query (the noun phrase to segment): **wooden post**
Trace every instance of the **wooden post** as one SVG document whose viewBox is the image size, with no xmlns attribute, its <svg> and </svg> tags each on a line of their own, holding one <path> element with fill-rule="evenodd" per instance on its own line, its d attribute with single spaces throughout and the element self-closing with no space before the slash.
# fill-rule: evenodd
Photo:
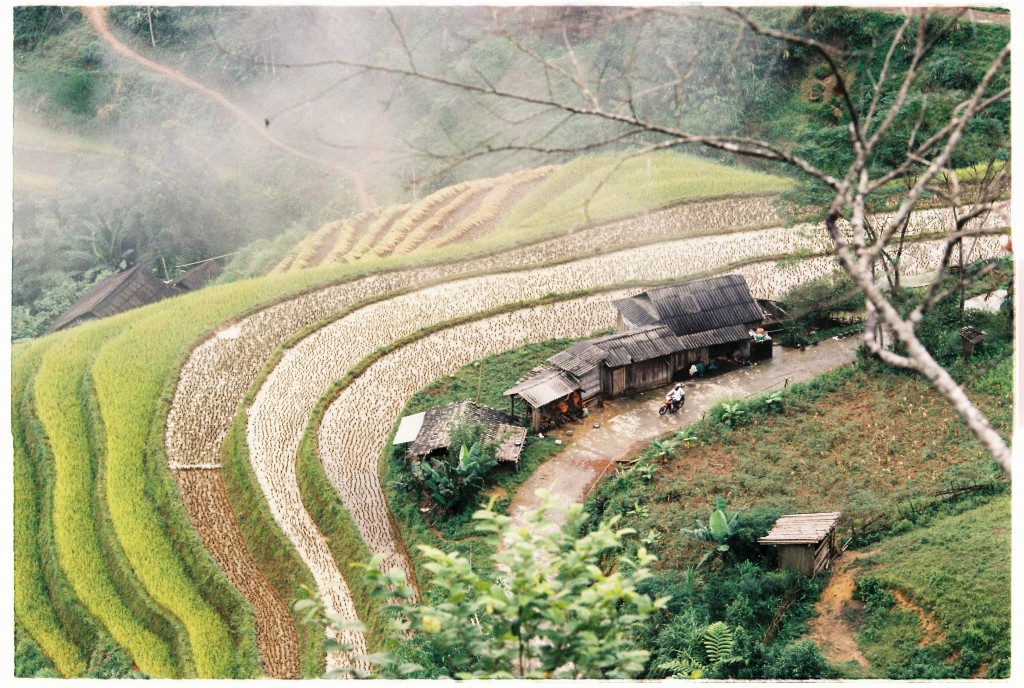
<svg viewBox="0 0 1024 688">
<path fill-rule="evenodd" d="M 538 407 L 534 407 L 532 411 L 532 428 L 535 433 L 539 433 L 540 419 L 540 410 Z"/>
</svg>

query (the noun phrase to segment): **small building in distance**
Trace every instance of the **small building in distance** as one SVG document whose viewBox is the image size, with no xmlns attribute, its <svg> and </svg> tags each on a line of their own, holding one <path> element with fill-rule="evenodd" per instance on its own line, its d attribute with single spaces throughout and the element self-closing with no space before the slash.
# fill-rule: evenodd
<svg viewBox="0 0 1024 688">
<path fill-rule="evenodd" d="M 511 412 L 514 416 L 516 400 L 523 399 L 531 416 L 535 433 L 544 425 L 554 425 L 579 416 L 582 407 L 600 396 L 609 399 L 666 385 L 697 363 L 708 365 L 712 359 L 734 357 L 755 360 L 772 357 L 772 338 L 760 328 L 769 316 L 752 296 L 742 275 L 727 275 L 656 289 L 612 302 L 618 311 L 617 333 L 578 342 L 547 360 L 552 365 L 535 368 L 504 393 L 511 398 Z"/>
<path fill-rule="evenodd" d="M 163 282 L 142 265 L 137 265 L 129 269 L 103 279 L 52 323 L 45 333 L 46 334 L 69 328 L 87 321 L 112 316 L 132 309 L 150 304 L 180 293 L 177 289 Z"/>
<path fill-rule="evenodd" d="M 407 454 L 410 458 L 420 459 L 435 453 L 447 451 L 451 442 L 451 430 L 463 424 L 479 424 L 482 428 L 482 439 L 484 443 L 497 442 L 495 456 L 499 463 L 518 465 L 526 434 L 526 428 L 513 425 L 513 418 L 507 414 L 469 400 L 432 408 L 424 412 L 402 417 L 392 445 L 410 444 Z"/>
<path fill-rule="evenodd" d="M 974 355 L 975 348 L 982 344 L 987 335 L 984 331 L 979 330 L 971 326 L 963 326 L 959 332 L 961 337 L 962 353 L 962 358 L 969 358 Z"/>
<path fill-rule="evenodd" d="M 222 270 L 217 261 L 212 259 L 205 261 L 175 278 L 168 283 L 173 288 L 181 292 L 188 292 L 198 290 L 216 278 L 221 274 Z"/>
<path fill-rule="evenodd" d="M 836 524 L 841 516 L 841 512 L 827 512 L 827 513 L 793 514 L 781 516 L 767 535 L 757 540 L 760 545 L 777 547 L 780 566 L 796 570 L 808 577 L 814 576 L 817 571 L 828 568 L 831 561 L 841 553 L 838 543 L 836 531 Z"/>
</svg>

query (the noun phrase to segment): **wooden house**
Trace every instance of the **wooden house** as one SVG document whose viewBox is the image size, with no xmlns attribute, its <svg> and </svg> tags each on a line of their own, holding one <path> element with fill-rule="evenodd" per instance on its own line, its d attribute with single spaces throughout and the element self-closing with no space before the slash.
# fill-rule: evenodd
<svg viewBox="0 0 1024 688">
<path fill-rule="evenodd" d="M 407 456 L 418 459 L 439 452 L 447 451 L 450 445 L 452 429 L 464 423 L 477 424 L 482 427 L 482 438 L 484 443 L 498 443 L 494 454 L 500 463 L 518 464 L 526 433 L 526 428 L 513 425 L 513 418 L 507 414 L 471 401 L 461 402 L 433 408 L 421 413 L 403 417 L 393 441 L 394 445 L 410 444 Z"/>
<path fill-rule="evenodd" d="M 525 402 L 534 432 L 540 432 L 542 421 L 555 422 L 563 420 L 578 412 L 582 402 L 582 383 L 573 374 L 561 369 L 542 366 L 533 369 L 504 394 L 510 397 L 511 412 L 514 417 L 517 397 Z"/>
<path fill-rule="evenodd" d="M 179 291 L 161 281 L 141 264 L 120 273 L 108 277 L 102 280 L 53 322 L 47 330 L 46 334 L 72 327 L 86 321 L 108 317 L 176 295 Z"/>
<path fill-rule="evenodd" d="M 751 358 L 753 339 L 750 332 L 763 325 L 767 315 L 761 305 L 752 296 L 744 278 L 740 275 L 723 275 L 655 289 L 612 302 L 618 311 L 617 329 L 622 332 L 655 326 L 666 326 L 676 337 L 705 336 L 692 342 L 698 351 L 687 356 L 694 362 L 708 363 L 710 358 L 738 353 L 743 359 Z M 765 339 L 769 344 L 759 346 L 756 358 L 771 357 L 771 339 Z"/>
<path fill-rule="evenodd" d="M 840 554 L 836 530 L 836 524 L 841 515 L 840 511 L 826 513 L 798 514 L 785 515 L 779 518 L 769 533 L 758 540 L 760 545 L 777 547 L 780 566 L 796 570 L 808 577 L 814 576 L 819 570 L 827 569 L 831 561 Z"/>
<path fill-rule="evenodd" d="M 215 260 L 206 260 L 199 265 L 187 271 L 167 283 L 172 287 L 182 292 L 188 292 L 198 290 L 216 278 L 221 274 L 222 270 Z"/>
</svg>

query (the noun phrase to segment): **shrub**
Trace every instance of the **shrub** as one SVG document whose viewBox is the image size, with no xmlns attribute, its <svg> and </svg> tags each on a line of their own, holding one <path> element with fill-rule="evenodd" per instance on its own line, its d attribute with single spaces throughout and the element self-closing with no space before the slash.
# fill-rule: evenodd
<svg viewBox="0 0 1024 688">
<path fill-rule="evenodd" d="M 764 669 L 764 678 L 779 680 L 797 680 L 826 679 L 832 677 L 828 664 L 816 645 L 811 641 L 803 641 L 798 643 L 785 646 L 768 654 Z"/>
</svg>

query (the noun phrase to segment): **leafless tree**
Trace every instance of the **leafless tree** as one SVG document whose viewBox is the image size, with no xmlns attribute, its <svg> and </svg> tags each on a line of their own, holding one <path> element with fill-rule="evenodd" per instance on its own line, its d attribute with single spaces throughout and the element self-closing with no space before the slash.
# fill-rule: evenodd
<svg viewBox="0 0 1024 688">
<path fill-rule="evenodd" d="M 936 17 L 923 10 L 910 11 L 889 39 L 882 69 L 856 78 L 871 80 L 866 99 L 861 88 L 856 98 L 844 68 L 845 51 L 806 36 L 768 27 L 754 14 L 732 8 L 713 13 L 680 9 L 622 9 L 606 11 L 599 20 L 604 23 L 649 21 L 706 22 L 731 25 L 735 31 L 734 49 L 750 39 L 776 41 L 780 49 L 810 51 L 828 67 L 848 131 L 849 167 L 840 175 L 830 174 L 783 146 L 731 133 L 719 134 L 687 130 L 680 113 L 652 107 L 652 98 L 670 94 L 676 104 L 693 73 L 693 65 L 710 46 L 700 41 L 700 31 L 692 33 L 693 49 L 687 61 L 667 60 L 660 74 L 642 74 L 634 69 L 633 55 L 645 47 L 638 44 L 621 55 L 582 59 L 573 40 L 580 26 L 552 21 L 549 15 L 541 24 L 550 44 L 553 33 L 562 45 L 557 57 L 539 50 L 510 30 L 504 37 L 539 70 L 535 89 L 519 90 L 504 87 L 479 70 L 471 78 L 422 69 L 402 35 L 400 21 L 393 22 L 404 47 L 404 59 L 391 64 L 373 64 L 340 58 L 286 66 L 291 68 L 336 65 L 426 82 L 439 89 L 452 89 L 503 120 L 504 128 L 454 150 L 427 151 L 444 171 L 475 157 L 515 151 L 546 155 L 576 153 L 633 143 L 641 153 L 693 144 L 785 165 L 827 189 L 831 197 L 823 216 L 840 263 L 864 295 L 867 314 L 863 342 L 867 350 L 889 365 L 919 372 L 947 400 L 1008 475 L 1011 469 L 1008 445 L 953 378 L 927 350 L 914 330 L 928 311 L 950 293 L 949 267 L 954 251 L 966 241 L 997 230 L 984 228 L 980 221 L 995 212 L 1007 227 L 1010 222 L 1000 198 L 1006 195 L 1009 165 L 990 165 L 980 179 L 960 180 L 951 160 L 971 121 L 993 105 L 1009 100 L 1011 90 L 1005 77 L 1010 51 L 1008 43 L 997 54 L 972 92 L 954 108 L 946 123 L 924 136 L 916 126 L 905 142 L 905 157 L 880 169 L 879 147 L 903 116 L 936 44 L 959 26 L 957 15 Z M 911 212 L 939 200 L 954 209 L 954 221 L 944 236 L 945 258 L 918 303 L 904 317 L 895 301 L 899 293 L 899 262 Z M 554 143 L 548 128 L 527 137 L 520 125 L 545 118 L 559 123 L 571 120 L 592 122 L 594 135 L 587 140 Z M 902 183 L 901 193 L 882 215 L 877 200 Z M 887 276 L 891 290 L 886 290 L 876 274 L 880 268 Z"/>
</svg>

